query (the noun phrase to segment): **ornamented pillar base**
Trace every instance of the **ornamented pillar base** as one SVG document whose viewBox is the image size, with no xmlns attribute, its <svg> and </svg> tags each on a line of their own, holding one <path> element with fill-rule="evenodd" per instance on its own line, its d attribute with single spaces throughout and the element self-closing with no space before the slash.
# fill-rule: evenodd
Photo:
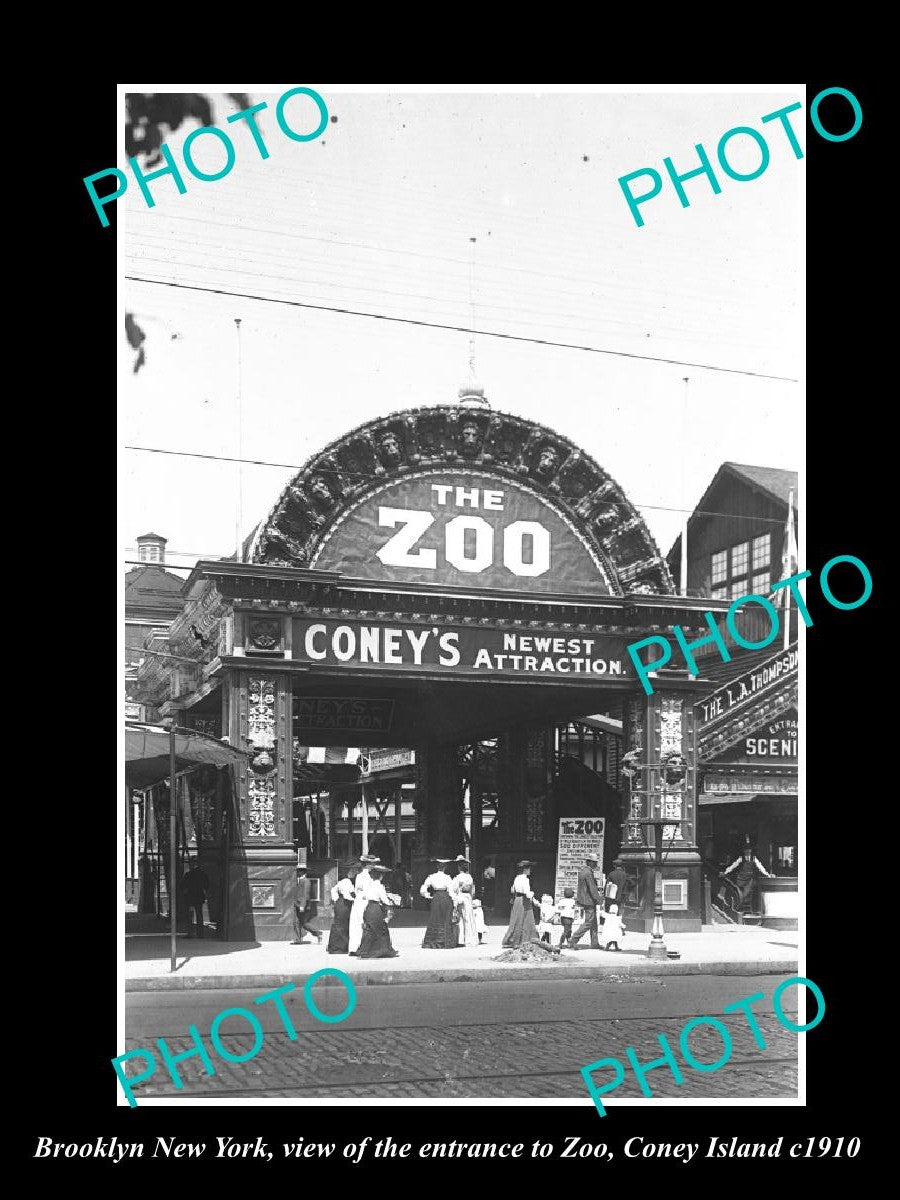
<svg viewBox="0 0 900 1200">
<path fill-rule="evenodd" d="M 271 848 L 253 847 L 232 855 L 227 865 L 228 894 L 227 898 L 228 928 L 228 941 L 289 941 L 293 939 L 293 910 L 296 874 L 296 852 L 290 847 Z"/>
<path fill-rule="evenodd" d="M 663 921 L 666 939 L 672 932 L 700 932 L 702 928 L 702 863 L 697 850 L 672 849 L 665 857 L 661 870 L 664 898 L 668 897 L 669 903 L 680 898 L 681 902 L 677 907 L 666 907 L 663 911 Z M 622 848 L 620 856 L 632 885 L 629 889 L 624 919 L 627 931 L 651 933 L 654 921 L 655 869 L 653 852 Z"/>
</svg>

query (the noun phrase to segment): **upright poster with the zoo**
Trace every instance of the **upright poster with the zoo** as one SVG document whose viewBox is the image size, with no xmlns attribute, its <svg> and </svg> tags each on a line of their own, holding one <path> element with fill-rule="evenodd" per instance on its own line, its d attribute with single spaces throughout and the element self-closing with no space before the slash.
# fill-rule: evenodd
<svg viewBox="0 0 900 1200">
<path fill-rule="evenodd" d="M 559 829 L 555 883 L 555 899 L 558 904 L 566 887 L 577 888 L 578 871 L 584 864 L 586 855 L 593 854 L 597 856 L 598 864 L 602 866 L 605 834 L 605 818 L 583 818 L 565 817 L 559 819 Z"/>
</svg>

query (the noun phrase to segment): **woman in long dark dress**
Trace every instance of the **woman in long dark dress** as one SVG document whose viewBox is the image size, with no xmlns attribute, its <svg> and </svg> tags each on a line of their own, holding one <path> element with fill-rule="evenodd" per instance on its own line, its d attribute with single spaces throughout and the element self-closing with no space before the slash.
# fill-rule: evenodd
<svg viewBox="0 0 900 1200">
<path fill-rule="evenodd" d="M 363 958 L 397 957 L 398 953 L 392 946 L 386 921 L 385 914 L 391 901 L 383 885 L 382 878 L 388 867 L 379 864 L 370 867 L 369 872 L 372 877 L 367 887 L 368 902 L 363 915 L 363 933 L 356 957 Z"/>
<path fill-rule="evenodd" d="M 420 889 L 420 894 L 430 901 L 430 914 L 422 944 L 423 948 L 455 948 L 458 944 L 458 937 L 453 924 L 454 903 L 451 897 L 453 881 L 443 868 L 448 864 L 451 860 L 436 858 L 432 860 L 437 869 L 425 879 Z"/>
<path fill-rule="evenodd" d="M 352 864 L 331 891 L 331 895 L 334 905 L 334 919 L 329 934 L 327 952 L 337 954 L 347 954 L 349 949 L 349 929 L 350 915 L 355 892 L 353 884 L 360 864 Z"/>
<path fill-rule="evenodd" d="M 503 938 L 502 945 L 507 948 L 514 947 L 537 940 L 537 932 L 534 919 L 533 896 L 529 878 L 531 867 L 535 864 L 528 860 L 522 860 L 517 864 L 520 873 L 515 877 L 512 886 L 513 901 L 509 926 Z"/>
</svg>

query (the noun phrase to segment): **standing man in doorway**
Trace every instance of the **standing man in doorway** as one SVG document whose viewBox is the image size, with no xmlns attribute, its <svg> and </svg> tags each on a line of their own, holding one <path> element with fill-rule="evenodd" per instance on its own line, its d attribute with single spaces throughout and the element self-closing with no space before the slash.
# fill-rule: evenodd
<svg viewBox="0 0 900 1200">
<path fill-rule="evenodd" d="M 209 878 L 196 861 L 189 860 L 188 869 L 182 880 L 182 890 L 186 906 L 193 914 L 196 930 L 196 936 L 202 938 L 204 933 L 203 907 L 208 898 Z M 189 925 L 188 936 L 192 936 Z"/>
<path fill-rule="evenodd" d="M 600 949 L 598 929 L 597 910 L 602 901 L 594 873 L 599 861 L 596 855 L 586 855 L 585 865 L 579 869 L 577 881 L 576 901 L 584 910 L 584 920 L 581 926 L 574 931 L 569 941 L 569 947 L 574 948 L 585 932 L 590 931 L 592 948 Z"/>
</svg>

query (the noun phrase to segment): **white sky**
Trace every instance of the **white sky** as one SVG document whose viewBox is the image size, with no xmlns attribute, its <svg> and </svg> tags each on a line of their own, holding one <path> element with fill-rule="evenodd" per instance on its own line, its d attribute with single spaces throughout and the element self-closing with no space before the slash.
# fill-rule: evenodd
<svg viewBox="0 0 900 1200">
<path fill-rule="evenodd" d="M 337 119 L 315 143 L 290 142 L 275 125 L 274 103 L 286 86 L 239 89 L 271 105 L 258 121 L 272 157 L 262 162 L 243 126 L 226 126 L 232 106 L 217 94 L 213 120 L 233 133 L 238 159 L 227 179 L 203 183 L 184 171 L 187 193 L 179 196 L 170 177 L 150 184 L 158 204 L 148 210 L 134 181 L 118 204 L 121 273 L 468 326 L 470 237 L 476 236 L 475 323 L 478 328 L 803 378 L 802 206 L 805 160 L 797 160 L 777 122 L 762 126 L 760 116 L 806 96 L 802 85 L 724 93 L 444 94 L 402 91 L 356 94 L 314 84 Z M 120 324 L 117 333 L 121 379 L 120 434 L 124 444 L 233 456 L 238 454 L 235 317 L 242 318 L 243 457 L 297 465 L 355 425 L 398 408 L 452 402 L 469 369 L 467 335 L 125 281 L 119 297 L 146 333 L 146 366 L 135 376 Z M 655 507 L 693 507 L 725 460 L 800 469 L 804 463 L 802 385 L 482 337 L 477 341 L 477 372 L 493 407 L 545 423 L 582 446 L 625 487 L 665 554 L 679 530 L 679 515 Z M 120 525 L 123 558 L 135 558 L 134 538 L 150 529 L 169 538 L 169 565 L 232 553 L 235 543 L 237 469 L 234 464 L 122 451 Z M 683 172 L 698 164 L 694 143 L 703 142 L 714 164 L 719 136 L 739 124 L 763 131 L 771 151 L 771 165 L 757 180 L 741 183 L 720 175 L 720 196 L 702 176 L 684 183 L 692 206 L 682 209 L 670 184 L 642 209 L 646 227 L 636 228 L 616 179 L 669 156 Z M 243 467 L 243 534 L 268 513 L 293 470 Z M 734 169 L 751 171 L 760 157 L 748 138 L 735 138 L 728 147 Z M 299 98 L 287 110 L 296 128 L 313 128 L 315 106 Z M 221 153 L 208 136 L 197 144 L 197 161 L 215 170 Z M 192 123 L 166 138 L 177 160 Z M 690 376 L 687 427 L 682 431 L 683 376 Z M 792 121 L 805 148 L 803 112 Z M 176 90 L 132 85 L 125 90 Z"/>
</svg>

